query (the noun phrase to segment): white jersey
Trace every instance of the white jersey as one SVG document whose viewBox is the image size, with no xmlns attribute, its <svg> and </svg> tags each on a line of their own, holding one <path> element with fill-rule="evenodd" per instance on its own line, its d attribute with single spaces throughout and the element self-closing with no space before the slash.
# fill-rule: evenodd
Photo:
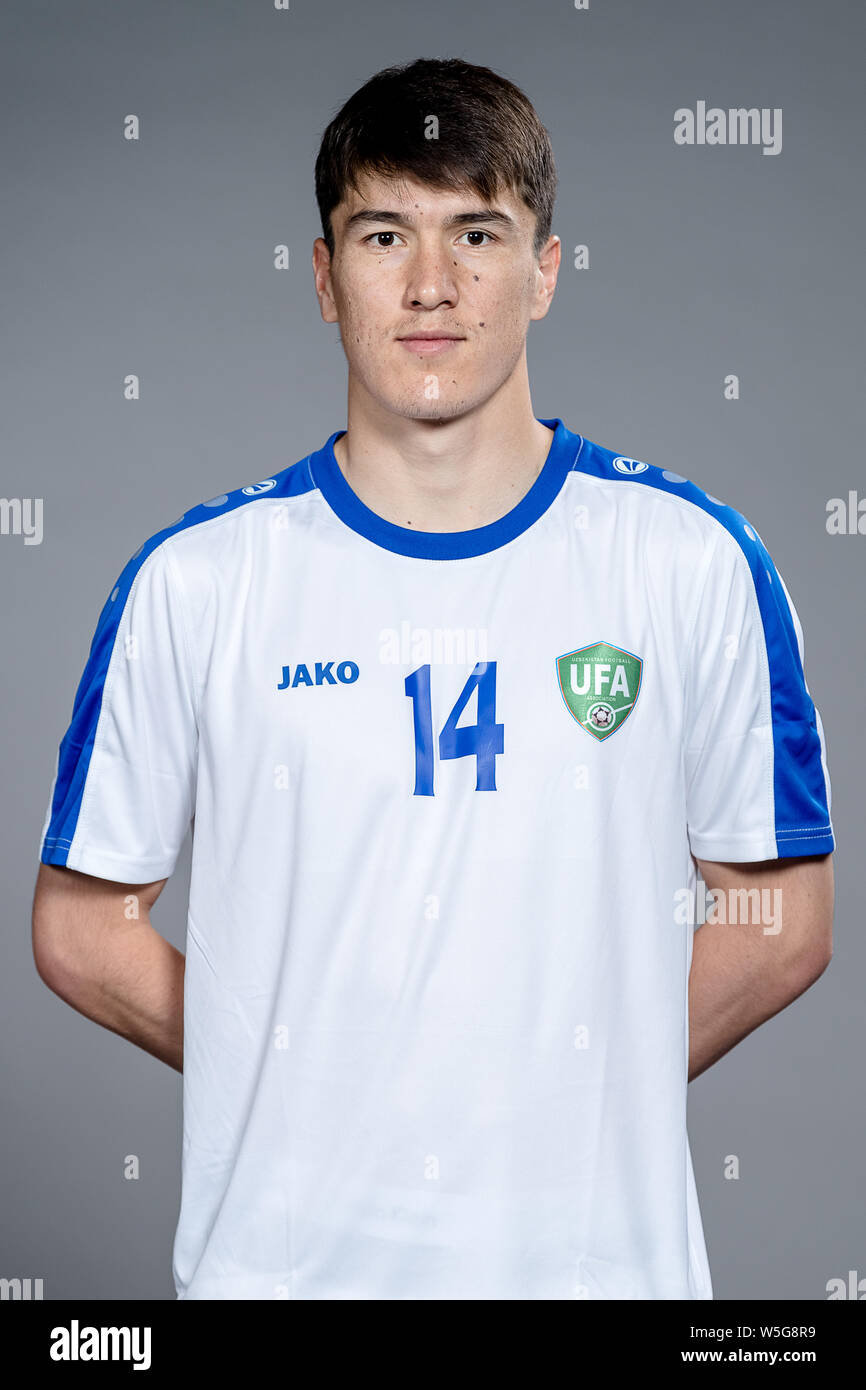
<svg viewBox="0 0 866 1390">
<path fill-rule="evenodd" d="M 823 731 L 804 679 L 802 628 L 764 543 L 743 516 L 683 477 L 584 440 L 555 418 L 549 457 L 527 495 L 501 520 L 467 532 L 423 533 L 382 520 L 352 492 L 333 454 L 337 430 L 318 451 L 269 478 L 198 505 L 147 541 L 125 566 L 102 611 L 59 756 L 40 847 L 41 861 L 136 885 L 171 875 L 191 821 L 194 825 L 186 958 L 182 1201 L 172 1266 L 179 1299 L 711 1299 L 712 1291 L 686 1128 L 689 975 L 698 859 L 750 862 L 833 850 Z"/>
</svg>

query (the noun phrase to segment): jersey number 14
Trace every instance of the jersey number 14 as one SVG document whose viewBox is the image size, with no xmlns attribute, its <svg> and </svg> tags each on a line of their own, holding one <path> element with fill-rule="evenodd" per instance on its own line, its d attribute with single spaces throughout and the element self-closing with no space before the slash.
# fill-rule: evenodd
<svg viewBox="0 0 866 1390">
<path fill-rule="evenodd" d="M 476 791 L 495 790 L 495 757 L 504 751 L 504 725 L 495 721 L 496 662 L 478 662 L 467 680 L 438 737 L 438 753 L 441 760 L 473 756 L 477 759 Z M 415 750 L 415 780 L 414 795 L 434 795 L 434 739 L 431 702 L 430 665 L 426 663 L 405 678 L 405 693 L 413 702 Z M 474 725 L 458 727 L 457 722 L 474 690 L 477 690 L 477 719 Z"/>
</svg>

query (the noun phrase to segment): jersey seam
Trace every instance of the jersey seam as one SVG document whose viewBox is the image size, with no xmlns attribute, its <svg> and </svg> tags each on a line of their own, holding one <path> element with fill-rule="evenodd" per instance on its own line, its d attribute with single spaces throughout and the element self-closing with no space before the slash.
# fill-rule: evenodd
<svg viewBox="0 0 866 1390">
<path fill-rule="evenodd" d="M 193 711 L 196 729 L 196 738 L 198 744 L 200 704 L 204 682 L 199 670 L 196 652 L 191 634 L 193 630 L 188 614 L 186 595 L 179 566 L 171 550 L 167 548 L 165 553 L 166 571 L 173 580 L 177 594 L 180 622 L 188 668 L 192 678 Z"/>
<path fill-rule="evenodd" d="M 101 778 L 101 770 L 94 765 L 100 749 L 100 728 L 110 712 L 116 677 L 118 653 L 118 640 L 125 617 L 143 574 L 156 549 L 142 563 L 134 576 L 119 615 L 102 687 L 99 709 L 93 728 L 93 740 L 82 790 L 80 809 L 69 842 L 67 861 L 72 857 L 79 858 L 85 847 L 80 841 L 85 840 L 90 808 L 98 784 Z"/>
<path fill-rule="evenodd" d="M 125 618 L 148 565 L 162 549 L 161 545 L 156 547 L 144 560 L 134 575 L 118 618 L 102 689 L 99 710 L 93 729 L 93 741 L 82 793 L 80 809 L 72 835 L 68 837 L 67 863 L 71 856 L 77 860 L 88 848 L 80 842 L 86 838 L 90 807 L 103 771 L 96 766 L 97 755 L 101 751 L 100 732 L 104 719 L 110 714 L 116 679 L 119 646 L 118 641 Z M 186 644 L 183 612 L 181 608 L 181 624 Z M 169 556 L 167 550 L 162 558 L 167 564 Z"/>
<path fill-rule="evenodd" d="M 83 860 L 88 862 L 95 861 L 101 863 L 116 863 L 136 869 L 146 868 L 151 872 L 155 866 L 161 867 L 171 860 L 171 856 L 165 854 L 144 856 L 138 855 L 118 854 L 91 842 L 77 846 L 75 854 L 76 863 L 68 866 L 74 868 Z M 117 881 L 135 881 L 129 879 Z"/>
<path fill-rule="evenodd" d="M 692 651 L 698 618 L 705 591 L 707 587 L 718 545 L 718 538 L 715 545 L 708 546 L 705 559 L 697 597 L 688 627 L 688 633 L 685 649 L 687 653 Z M 683 698 L 685 704 L 685 692 L 689 671 L 688 661 L 685 661 L 683 671 Z"/>
<path fill-rule="evenodd" d="M 774 776 L 775 745 L 769 660 L 765 628 L 759 604 L 755 579 L 744 551 L 734 536 L 720 523 L 722 536 L 718 535 L 710 553 L 700 599 L 695 611 L 695 619 L 689 639 L 689 650 L 693 649 L 698 618 L 713 562 L 725 537 L 735 551 L 735 565 L 746 567 L 747 577 L 748 606 L 759 637 L 760 683 L 760 701 L 762 710 L 769 710 L 769 717 L 764 723 L 752 725 L 745 733 L 731 737 L 744 737 L 756 730 L 770 728 L 770 735 L 762 752 L 765 807 L 769 807 L 770 822 L 765 832 L 767 839 L 778 847 L 777 842 Z M 683 760 L 687 755 L 700 754 L 709 748 L 728 740 L 724 738 L 717 740 L 707 740 L 698 747 L 683 748 Z M 720 834 L 719 839 L 727 838 Z"/>
<path fill-rule="evenodd" d="M 777 830 L 776 835 L 783 837 L 788 835 L 801 834 L 824 834 L 832 828 L 831 823 L 827 822 L 826 824 L 818 826 L 792 827 Z"/>
<path fill-rule="evenodd" d="M 761 707 L 769 710 L 769 719 L 762 724 L 752 725 L 746 732 L 767 727 L 773 728 L 772 705 L 772 697 L 766 636 L 754 579 L 746 557 L 736 540 L 725 532 L 731 544 L 735 548 L 738 564 L 745 564 L 748 574 L 749 606 L 761 639 L 760 646 L 761 668 Z M 699 752 L 721 740 L 709 740 L 702 744 L 688 751 Z M 694 641 L 699 607 L 695 614 L 695 621 L 690 638 L 690 643 Z M 707 581 L 709 577 L 709 568 L 716 553 L 714 546 L 708 568 Z M 703 599 L 704 586 L 701 593 Z"/>
<path fill-rule="evenodd" d="M 716 544 L 707 546 L 702 577 L 700 581 L 697 599 L 688 629 L 688 636 L 685 647 L 686 654 L 693 651 L 694 636 L 697 626 L 697 621 L 703 596 L 708 583 L 714 557 L 716 553 L 718 542 L 716 538 Z M 685 714 L 687 706 L 687 688 L 689 673 L 688 655 L 686 660 L 683 664 L 681 694 L 681 706 Z M 688 787 L 686 764 L 688 751 L 682 739 L 680 753 L 680 773 L 683 786 Z"/>
<path fill-rule="evenodd" d="M 769 807 L 769 818 L 768 835 L 777 844 L 775 785 L 775 736 L 772 700 L 772 685 L 769 666 L 769 653 L 766 632 L 758 598 L 756 582 L 744 550 L 739 542 L 723 527 L 724 535 L 733 547 L 738 565 L 746 568 L 749 599 L 753 620 L 760 638 L 760 651 L 762 687 L 761 694 L 762 708 L 769 712 L 770 738 L 766 740 L 764 755 L 765 805 Z M 766 724 L 753 727 L 767 727 Z"/>
</svg>

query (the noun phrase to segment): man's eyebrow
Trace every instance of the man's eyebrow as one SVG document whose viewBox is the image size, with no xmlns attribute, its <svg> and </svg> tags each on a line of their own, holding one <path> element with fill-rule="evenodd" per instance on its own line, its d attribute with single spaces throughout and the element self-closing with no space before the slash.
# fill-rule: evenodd
<svg viewBox="0 0 866 1390">
<path fill-rule="evenodd" d="M 458 213 L 452 215 L 442 221 L 441 225 L 444 230 L 450 230 L 462 226 L 486 223 L 499 226 L 506 230 L 516 230 L 517 224 L 511 216 L 499 210 L 491 208 L 482 208 L 477 210 Z M 407 213 L 390 209 L 363 209 L 351 215 L 346 221 L 344 230 L 347 232 L 359 225 L 384 222 L 398 225 L 415 226 L 415 219 Z"/>
</svg>

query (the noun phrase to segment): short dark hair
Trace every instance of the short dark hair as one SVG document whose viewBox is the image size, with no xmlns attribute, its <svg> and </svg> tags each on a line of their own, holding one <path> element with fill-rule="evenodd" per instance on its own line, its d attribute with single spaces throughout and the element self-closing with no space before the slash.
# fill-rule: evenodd
<svg viewBox="0 0 866 1390">
<path fill-rule="evenodd" d="M 315 185 L 324 239 L 333 258 L 335 248 L 331 215 L 350 187 L 358 191 L 358 177 L 367 174 L 398 180 L 405 176 L 439 189 L 470 189 L 490 203 L 501 187 L 513 190 L 535 214 L 534 256 L 538 257 L 550 234 L 557 179 L 550 137 L 529 100 L 515 84 L 488 68 L 453 59 L 422 59 L 380 70 L 348 99 L 324 131 L 315 166 Z M 426 138 L 425 125 L 432 115 L 438 121 L 438 138 Z"/>
</svg>

